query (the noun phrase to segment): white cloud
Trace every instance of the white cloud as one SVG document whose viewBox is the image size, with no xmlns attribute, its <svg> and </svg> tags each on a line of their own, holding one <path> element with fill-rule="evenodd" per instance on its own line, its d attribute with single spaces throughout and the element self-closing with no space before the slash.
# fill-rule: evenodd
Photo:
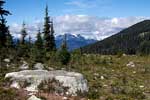
<svg viewBox="0 0 150 100">
<path fill-rule="evenodd" d="M 67 0 L 67 2 L 63 3 L 68 7 L 65 9 L 63 9 L 63 12 L 69 14 L 67 13 L 72 14 L 79 12 L 83 12 L 86 13 L 93 10 L 94 12 L 95 9 L 99 9 L 99 11 L 103 11 L 102 12 L 107 10 L 110 9 L 111 9 L 112 1 L 113 0 Z"/>
<path fill-rule="evenodd" d="M 91 8 L 96 6 L 96 3 L 88 0 L 78 0 L 74 1 L 70 1 L 65 3 L 67 5 L 69 5 L 80 8 Z"/>
<path fill-rule="evenodd" d="M 64 4 L 68 5 L 73 6 L 77 8 L 87 8 L 85 9 L 90 8 L 99 7 L 104 6 L 108 6 L 110 4 L 111 0 L 70 0 Z"/>
<path fill-rule="evenodd" d="M 99 40 L 103 39 L 116 33 L 123 29 L 132 25 L 145 19 L 148 19 L 145 17 L 136 17 L 118 18 L 103 18 L 91 16 L 83 15 L 66 15 L 64 16 L 58 16 L 54 18 L 54 22 L 55 34 L 58 35 L 67 33 L 76 34 L 74 35 L 80 34 L 86 38 L 98 39 Z M 42 30 L 43 25 L 42 21 L 35 21 L 35 23 L 29 24 L 27 24 L 27 29 L 29 34 L 33 37 L 35 37 L 39 26 Z M 17 37 L 18 37 L 21 29 L 21 25 L 16 24 L 12 24 L 10 27 L 10 30 L 13 35 Z"/>
</svg>

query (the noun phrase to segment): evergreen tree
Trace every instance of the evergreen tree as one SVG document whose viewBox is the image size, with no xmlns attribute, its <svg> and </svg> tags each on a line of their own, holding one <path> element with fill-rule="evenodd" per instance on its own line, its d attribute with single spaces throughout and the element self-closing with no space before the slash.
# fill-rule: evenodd
<svg viewBox="0 0 150 100">
<path fill-rule="evenodd" d="M 35 42 L 36 56 L 35 54 L 36 61 L 41 62 L 43 62 L 44 54 L 44 50 L 43 41 L 40 30 L 39 31 L 37 35 L 37 40 Z"/>
<path fill-rule="evenodd" d="M 27 56 L 27 55 L 29 52 L 28 48 L 29 49 L 27 42 L 26 43 L 25 39 L 27 35 L 27 32 L 25 27 L 25 23 L 23 22 L 22 26 L 21 35 L 20 42 L 18 48 L 18 56 L 23 57 L 23 56 Z"/>
<path fill-rule="evenodd" d="M 41 34 L 41 33 L 39 29 L 37 36 L 37 38 L 33 47 L 32 48 L 31 54 L 32 52 L 31 56 L 31 59 L 36 62 L 43 62 L 44 54 L 43 40 Z"/>
<path fill-rule="evenodd" d="M 142 55 L 150 55 L 150 39 L 149 41 L 145 41 L 141 43 L 139 47 L 139 51 L 138 52 Z"/>
<path fill-rule="evenodd" d="M 5 50 L 7 49 L 5 48 L 9 46 L 6 44 L 8 44 L 8 40 L 11 40 L 11 35 L 9 33 L 8 26 L 6 26 L 7 21 L 6 20 L 4 16 L 6 16 L 10 15 L 10 12 L 4 9 L 3 10 L 3 6 L 5 2 L 6 1 L 0 0 L 0 65 L 0 69 L 1 73 L 4 72 L 3 68 L 5 69 L 5 67 L 2 68 L 1 67 L 5 65 L 2 64 L 2 59 L 6 58 L 9 54 L 7 51 L 9 50 Z"/>
<path fill-rule="evenodd" d="M 0 1 L 0 47 L 5 47 L 6 45 L 7 37 L 8 33 L 9 35 L 8 26 L 6 26 L 6 22 L 7 22 L 5 18 L 3 17 L 6 16 L 10 15 L 10 12 L 6 10 L 5 11 L 2 7 L 5 2 L 6 1 Z"/>
<path fill-rule="evenodd" d="M 12 35 L 8 32 L 8 34 L 6 36 L 6 46 L 7 48 L 11 48 L 14 47 L 13 40 L 13 39 Z"/>
<path fill-rule="evenodd" d="M 32 40 L 31 36 L 29 36 L 28 40 L 26 46 L 27 44 L 27 49 L 29 53 L 32 52 L 33 51 L 31 51 L 33 47 Z M 31 54 L 29 54 L 29 55 L 30 55 Z"/>
<path fill-rule="evenodd" d="M 36 39 L 35 44 L 36 48 L 40 50 L 43 49 L 43 41 L 40 30 L 39 29 L 37 36 L 37 41 Z"/>
<path fill-rule="evenodd" d="M 32 47 L 32 40 L 31 36 L 29 36 L 28 43 L 29 47 Z"/>
<path fill-rule="evenodd" d="M 58 56 L 60 60 L 60 61 L 63 65 L 67 65 L 69 63 L 71 56 L 67 49 L 67 39 L 66 35 L 65 35 L 61 48 L 58 54 Z"/>
<path fill-rule="evenodd" d="M 46 51 L 55 51 L 56 49 L 55 41 L 54 34 L 53 23 L 54 22 L 50 21 L 50 17 L 48 15 L 48 6 L 46 6 L 45 12 L 45 16 L 44 29 L 44 33 L 43 31 L 44 35 L 44 44 Z"/>
<path fill-rule="evenodd" d="M 51 32 L 50 30 L 50 36 L 51 40 L 50 38 L 51 42 L 50 40 L 51 43 L 49 44 L 51 44 L 50 47 L 51 49 L 52 47 L 52 50 L 56 51 L 56 47 L 54 34 L 53 21 L 51 21 L 50 24 L 51 27 L 50 28 Z"/>
<path fill-rule="evenodd" d="M 25 27 L 25 23 L 23 22 L 22 26 L 21 35 L 20 44 L 24 45 L 25 43 L 25 38 L 27 35 L 26 28 Z"/>
</svg>

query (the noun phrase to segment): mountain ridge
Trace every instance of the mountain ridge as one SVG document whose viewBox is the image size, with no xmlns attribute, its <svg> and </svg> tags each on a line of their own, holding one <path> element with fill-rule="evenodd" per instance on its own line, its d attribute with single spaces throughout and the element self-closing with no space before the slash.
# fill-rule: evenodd
<svg viewBox="0 0 150 100">
<path fill-rule="evenodd" d="M 122 52 L 128 54 L 135 54 L 137 53 L 139 48 L 140 48 L 140 44 L 144 41 L 149 41 L 150 39 L 150 20 L 145 20 L 141 22 L 140 22 L 129 27 L 123 30 L 118 33 L 107 38 L 101 41 L 99 41 L 93 44 L 88 45 L 82 48 L 84 53 L 90 53 L 107 54 L 117 54 L 117 52 Z M 148 34 L 142 38 L 141 39 L 140 34 L 144 33 L 147 32 Z"/>
</svg>

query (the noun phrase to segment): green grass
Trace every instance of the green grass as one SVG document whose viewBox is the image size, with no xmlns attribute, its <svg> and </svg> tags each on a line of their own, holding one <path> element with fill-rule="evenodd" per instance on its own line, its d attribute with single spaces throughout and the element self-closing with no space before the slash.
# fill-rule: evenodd
<svg viewBox="0 0 150 100">
<path fill-rule="evenodd" d="M 75 71 L 80 72 L 84 74 L 88 81 L 89 87 L 89 93 L 88 97 L 94 100 L 149 100 L 147 95 L 144 94 L 146 94 L 150 95 L 150 94 L 148 94 L 150 91 L 150 56 L 120 56 L 122 57 L 114 56 L 94 55 L 85 55 L 75 60 L 72 60 L 73 63 L 70 65 Z M 135 63 L 135 67 L 130 67 L 125 66 L 131 61 Z M 104 79 L 101 79 L 101 77 L 104 77 Z"/>
<path fill-rule="evenodd" d="M 150 56 L 127 56 L 120 56 L 114 55 L 116 56 L 108 55 L 88 55 L 72 54 L 72 58 L 70 62 L 67 66 L 65 65 L 61 65 L 57 60 L 53 61 L 55 59 L 50 59 L 47 61 L 45 61 L 45 65 L 50 67 L 54 67 L 56 69 L 66 68 L 68 70 L 82 73 L 88 81 L 89 89 L 89 91 L 86 97 L 91 99 L 89 100 L 150 100 L 150 89 Z M 125 65 L 132 61 L 135 65 L 135 67 L 130 67 Z M 8 71 L 11 72 L 11 70 Z"/>
</svg>

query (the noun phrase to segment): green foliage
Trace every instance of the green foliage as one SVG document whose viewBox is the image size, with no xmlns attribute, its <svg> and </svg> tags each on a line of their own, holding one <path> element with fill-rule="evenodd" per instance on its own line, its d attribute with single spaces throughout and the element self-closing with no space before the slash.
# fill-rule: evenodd
<svg viewBox="0 0 150 100">
<path fill-rule="evenodd" d="M 90 91 L 88 93 L 88 98 L 91 99 L 98 100 L 100 98 L 100 94 L 98 93 L 99 92 L 94 89 L 90 89 Z"/>
<path fill-rule="evenodd" d="M 117 53 L 117 57 L 120 58 L 122 56 L 123 56 L 124 53 L 122 51 L 118 51 Z"/>
<path fill-rule="evenodd" d="M 35 47 L 38 49 L 42 50 L 43 48 L 43 38 L 42 40 L 40 29 L 37 35 L 37 40 L 35 42 Z"/>
<path fill-rule="evenodd" d="M 4 8 L 2 7 L 5 2 L 6 1 L 1 1 L 0 4 L 0 48 L 7 46 L 6 45 L 8 33 L 10 35 L 9 33 L 8 26 L 6 26 L 6 22 L 7 22 L 5 18 L 3 17 L 6 16 L 10 15 L 10 12 L 6 10 L 2 9 Z"/>
<path fill-rule="evenodd" d="M 67 87 L 65 87 L 61 84 L 63 83 L 61 83 L 57 80 L 53 78 L 51 79 L 42 81 L 38 87 L 39 91 L 41 91 L 45 93 L 54 93 L 55 92 L 59 94 L 63 93 L 64 95 L 68 90 L 70 88 Z"/>
<path fill-rule="evenodd" d="M 80 61 L 82 55 L 80 49 L 76 49 L 78 50 L 74 50 L 71 54 L 71 62 Z"/>
<path fill-rule="evenodd" d="M 13 48 L 14 47 L 13 40 L 13 39 L 10 33 L 8 33 L 6 37 L 6 45 L 7 49 Z"/>
<path fill-rule="evenodd" d="M 43 45 L 43 40 L 41 36 L 40 29 L 37 35 L 37 39 L 34 44 L 31 48 L 31 52 L 30 50 L 31 54 L 30 52 L 30 57 L 33 61 L 34 62 L 44 62 L 45 53 Z"/>
<path fill-rule="evenodd" d="M 25 42 L 25 37 L 27 36 L 27 32 L 25 27 L 25 23 L 23 22 L 22 26 L 21 35 L 20 44 L 23 44 L 24 46 Z"/>
<path fill-rule="evenodd" d="M 20 57 L 29 57 L 30 48 L 30 44 L 28 40 L 28 42 L 25 41 L 25 39 L 27 35 L 26 28 L 25 29 L 25 24 L 23 21 L 21 33 L 21 37 L 19 42 L 20 42 L 18 45 L 17 52 L 17 56 Z"/>
<path fill-rule="evenodd" d="M 47 100 L 46 97 L 40 96 L 41 97 L 37 97 L 40 98 L 42 100 Z"/>
<path fill-rule="evenodd" d="M 1 100 L 16 100 L 18 96 L 15 90 L 13 89 L 8 89 L 0 88 L 0 96 Z"/>
<path fill-rule="evenodd" d="M 60 61 L 63 65 L 67 65 L 69 62 L 71 58 L 71 56 L 68 50 L 67 49 L 66 36 L 65 34 L 65 37 L 60 50 L 58 52 L 58 56 Z"/>
<path fill-rule="evenodd" d="M 58 50 L 58 56 L 60 61 L 63 65 L 67 65 L 69 63 L 70 59 L 70 54 L 67 50 L 67 49 L 62 48 L 59 52 Z"/>
<path fill-rule="evenodd" d="M 150 41 L 145 41 L 141 43 L 139 47 L 139 51 L 138 52 L 142 55 L 150 55 Z"/>
<path fill-rule="evenodd" d="M 26 44 L 20 44 L 17 49 L 17 55 L 18 59 L 20 57 L 29 57 L 30 49 L 28 45 Z"/>
</svg>

